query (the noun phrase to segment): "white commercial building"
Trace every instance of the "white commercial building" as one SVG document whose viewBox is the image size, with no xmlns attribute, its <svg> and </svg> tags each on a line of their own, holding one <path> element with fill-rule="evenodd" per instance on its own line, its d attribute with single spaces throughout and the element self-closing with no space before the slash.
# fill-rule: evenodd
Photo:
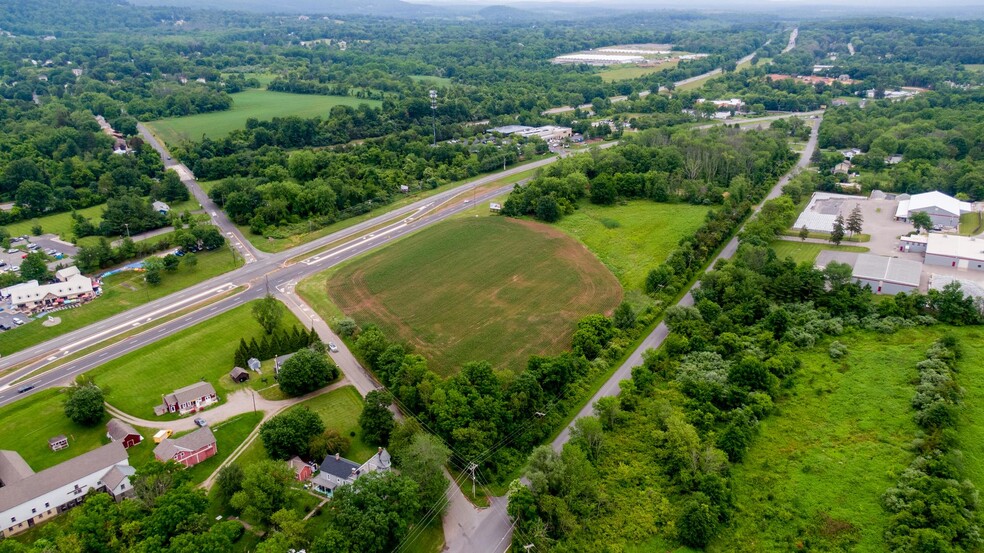
<svg viewBox="0 0 984 553">
<path fill-rule="evenodd" d="M 827 233 L 832 233 L 836 218 L 839 214 L 846 220 L 853 206 L 868 199 L 863 196 L 837 194 L 822 192 L 815 192 L 806 208 L 801 212 L 796 221 L 793 228 L 799 230 L 805 226 L 809 231 Z"/>
<path fill-rule="evenodd" d="M 88 299 L 92 297 L 94 290 L 91 279 L 69 268 L 56 273 L 60 281 L 49 284 L 40 285 L 36 279 L 0 290 L 0 296 L 8 298 L 13 309 L 34 313 L 76 301 Z"/>
<path fill-rule="evenodd" d="M 576 64 L 599 65 L 610 65 L 623 64 L 640 63 L 645 61 L 645 57 L 638 55 L 598 54 L 579 53 L 559 56 L 554 58 L 553 62 L 559 64 Z"/>
<path fill-rule="evenodd" d="M 859 254 L 855 263 L 852 275 L 855 281 L 862 286 L 869 285 L 874 293 L 894 295 L 899 292 L 911 292 L 919 288 L 922 269 L 922 264 L 916 261 L 868 254 Z"/>
<path fill-rule="evenodd" d="M 895 219 L 908 222 L 914 213 L 923 212 L 929 215 L 934 225 L 958 228 L 961 214 L 972 212 L 971 203 L 958 200 L 939 191 L 930 192 L 912 195 L 909 199 L 900 201 L 896 212 Z"/>
<path fill-rule="evenodd" d="M 0 450 L 0 535 L 9 536 L 24 531 L 81 503 L 90 490 L 107 491 L 117 499 L 129 493 L 131 488 L 128 478 L 134 472 L 129 465 L 127 453 L 122 443 L 114 442 L 37 473 L 32 470 L 17 452 Z"/>
<path fill-rule="evenodd" d="M 929 235 L 927 240 L 925 261 L 927 265 L 943 266 L 961 269 L 984 271 L 984 240 L 962 236 L 934 233 Z"/>
<path fill-rule="evenodd" d="M 546 141 L 555 140 L 561 140 L 571 137 L 573 133 L 572 129 L 568 127 L 550 126 L 534 127 L 519 125 L 509 125 L 490 129 L 490 132 L 494 132 L 505 135 L 515 135 L 528 138 L 536 136 Z"/>
</svg>

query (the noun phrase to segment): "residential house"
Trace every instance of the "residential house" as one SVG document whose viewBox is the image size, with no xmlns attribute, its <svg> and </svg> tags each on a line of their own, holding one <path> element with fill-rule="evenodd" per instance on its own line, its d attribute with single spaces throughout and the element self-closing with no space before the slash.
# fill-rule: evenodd
<svg viewBox="0 0 984 553">
<path fill-rule="evenodd" d="M 153 210 L 163 215 L 167 215 L 169 213 L 170 209 L 169 205 L 163 202 L 159 201 L 153 201 L 152 206 Z"/>
<path fill-rule="evenodd" d="M 230 377 L 234 382 L 241 383 L 245 382 L 249 380 L 249 373 L 244 369 L 240 367 L 235 367 L 230 373 Z"/>
<path fill-rule="evenodd" d="M 370 472 L 387 471 L 391 468 L 391 460 L 388 451 L 380 447 L 376 454 L 366 462 L 360 465 L 337 454 L 327 456 L 320 466 L 320 471 L 311 480 L 312 488 L 318 492 L 331 497 L 335 489 L 340 486 L 352 483 L 360 477 Z"/>
<path fill-rule="evenodd" d="M 20 455 L 12 451 L 0 451 L 0 535 L 5 537 L 24 531 L 81 503 L 90 490 L 109 492 L 117 499 L 130 490 L 129 474 L 131 474 L 126 449 L 119 443 L 114 442 L 37 473 L 30 468 Z"/>
<path fill-rule="evenodd" d="M 849 161 L 844 161 L 837 164 L 832 170 L 832 174 L 849 174 L 853 164 Z"/>
<path fill-rule="evenodd" d="M 971 203 L 958 200 L 939 191 L 933 191 L 914 195 L 906 199 L 900 199 L 895 217 L 897 221 L 909 222 L 913 213 L 923 212 L 928 214 L 933 224 L 945 227 L 958 227 L 961 215 L 972 211 Z"/>
<path fill-rule="evenodd" d="M 166 412 L 183 414 L 192 413 L 205 408 L 218 401 L 214 387 L 209 382 L 199 382 L 182 388 L 163 396 L 163 404 L 154 410 L 159 411 L 158 415 Z"/>
<path fill-rule="evenodd" d="M 142 442 L 142 436 L 134 427 L 127 423 L 116 418 L 112 418 L 107 424 L 107 436 L 111 441 L 123 443 L 123 447 L 127 449 Z"/>
<path fill-rule="evenodd" d="M 179 438 L 173 439 L 164 439 L 154 450 L 155 459 L 163 462 L 173 460 L 189 467 L 193 466 L 217 454 L 217 444 L 214 436 L 207 425 Z"/>
<path fill-rule="evenodd" d="M 306 481 L 312 476 L 313 472 L 312 467 L 307 463 L 301 460 L 299 457 L 295 456 L 287 462 L 294 471 L 296 479 L 301 482 Z"/>
<path fill-rule="evenodd" d="M 53 451 L 58 451 L 69 447 L 69 443 L 67 437 L 63 435 L 59 435 L 48 440 L 49 448 Z"/>
</svg>

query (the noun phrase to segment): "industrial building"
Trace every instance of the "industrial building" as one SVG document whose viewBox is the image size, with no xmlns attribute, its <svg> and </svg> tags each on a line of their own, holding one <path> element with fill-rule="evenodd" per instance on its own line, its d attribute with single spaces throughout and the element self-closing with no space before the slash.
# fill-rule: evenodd
<svg viewBox="0 0 984 553">
<path fill-rule="evenodd" d="M 934 225 L 958 228 L 961 215 L 972 211 L 972 205 L 968 202 L 960 201 L 939 191 L 934 191 L 913 195 L 907 199 L 900 198 L 895 217 L 897 221 L 909 222 L 913 213 L 923 212 L 928 214 Z"/>
<path fill-rule="evenodd" d="M 984 271 L 984 240 L 971 237 L 934 233 L 929 235 L 927 239 L 925 263 L 929 265 L 941 266 L 980 271 Z"/>
<path fill-rule="evenodd" d="M 498 133 L 504 135 L 514 135 L 528 138 L 536 136 L 546 141 L 557 140 L 563 140 L 571 137 L 573 133 L 572 129 L 568 127 L 562 127 L 549 125 L 540 127 L 532 127 L 520 125 L 509 125 L 490 129 L 490 132 Z"/>
<path fill-rule="evenodd" d="M 894 295 L 899 292 L 911 292 L 919 289 L 922 270 L 922 264 L 916 261 L 869 254 L 859 254 L 824 250 L 818 256 L 816 262 L 817 267 L 825 267 L 832 262 L 844 263 L 852 267 L 852 280 L 862 286 L 869 286 L 874 293 Z"/>
<path fill-rule="evenodd" d="M 805 226 L 809 231 L 827 233 L 832 232 L 836 218 L 839 214 L 846 219 L 853 206 L 868 199 L 863 196 L 847 195 L 822 192 L 815 192 L 807 206 L 798 217 L 793 228 L 800 229 Z"/>
</svg>

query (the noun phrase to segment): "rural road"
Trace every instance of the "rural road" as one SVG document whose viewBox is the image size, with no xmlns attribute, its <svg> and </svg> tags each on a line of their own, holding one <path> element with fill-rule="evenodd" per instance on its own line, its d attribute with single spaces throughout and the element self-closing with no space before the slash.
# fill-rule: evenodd
<svg viewBox="0 0 984 553">
<path fill-rule="evenodd" d="M 792 50 L 796 47 L 796 42 L 798 35 L 798 28 L 794 28 L 791 33 L 789 39 L 787 46 L 782 50 L 782 53 L 786 53 Z"/>
<path fill-rule="evenodd" d="M 631 369 L 642 364 L 643 354 L 646 350 L 659 348 L 668 335 L 668 329 L 662 321 L 642 342 L 582 409 L 577 415 L 574 420 L 593 414 L 593 404 L 603 397 L 614 396 L 620 392 L 619 382 L 631 378 Z M 783 188 L 790 179 L 809 165 L 813 150 L 816 148 L 819 125 L 823 118 L 819 117 L 812 122 L 811 136 L 799 159 L 794 167 L 776 183 L 763 201 L 754 208 L 753 216 L 758 213 L 766 201 L 780 196 Z M 731 258 L 738 249 L 737 233 L 714 259 L 707 266 L 707 271 L 711 270 L 718 260 Z M 570 431 L 573 426 L 573 420 L 550 445 L 559 452 L 570 438 Z M 692 306 L 694 302 L 691 292 L 700 285 L 698 281 L 681 299 L 677 305 L 682 306 Z"/>
<path fill-rule="evenodd" d="M 80 373 L 249 301 L 265 295 L 267 282 L 271 289 L 300 281 L 306 276 L 338 264 L 400 237 L 455 215 L 477 204 L 508 192 L 516 185 L 510 184 L 474 196 L 468 195 L 469 204 L 456 198 L 477 188 L 518 173 L 548 165 L 560 158 L 554 156 L 476 179 L 471 182 L 420 200 L 305 244 L 280 253 L 256 255 L 255 261 L 240 268 L 27 349 L 0 358 L 0 371 L 22 364 L 26 366 L 0 378 L 0 407 L 24 396 L 15 390 L 22 385 L 34 385 L 31 393 L 65 382 Z M 42 369 L 49 364 L 126 332 L 132 331 L 209 300 L 213 303 L 185 315 L 14 385 L 17 380 Z M 330 249 L 296 263 L 289 261 L 333 245 Z M 245 290 L 230 297 L 217 299 L 238 287 Z M 358 386 L 360 379 L 355 374 L 352 379 Z"/>
</svg>

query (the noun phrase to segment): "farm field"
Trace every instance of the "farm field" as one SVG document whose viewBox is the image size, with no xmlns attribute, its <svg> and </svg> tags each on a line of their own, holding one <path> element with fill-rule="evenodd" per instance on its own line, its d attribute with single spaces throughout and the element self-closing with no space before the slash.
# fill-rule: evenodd
<svg viewBox="0 0 984 553">
<path fill-rule="evenodd" d="M 412 75 L 408 77 L 416 82 L 428 82 L 440 87 L 447 87 L 452 85 L 452 81 L 450 78 L 442 77 L 438 77 L 426 75 Z"/>
<path fill-rule="evenodd" d="M 62 323 L 51 327 L 45 327 L 38 323 L 33 323 L 4 332 L 0 347 L 0 355 L 6 355 L 32 346 L 117 314 L 134 307 L 147 303 L 234 269 L 242 263 L 239 259 L 234 260 L 227 247 L 213 251 L 197 253 L 198 263 L 193 269 L 181 265 L 175 273 L 166 273 L 160 285 L 150 286 L 145 282 L 143 273 L 125 272 L 110 276 L 103 280 L 103 295 L 79 308 L 57 312 L 56 316 L 61 318 Z"/>
<path fill-rule="evenodd" d="M 261 340 L 263 336 L 263 328 L 252 318 L 251 309 L 254 303 L 250 302 L 172 335 L 166 340 L 162 340 L 106 363 L 88 373 L 106 392 L 106 402 L 135 417 L 154 419 L 153 407 L 160 404 L 162 395 L 203 379 L 211 383 L 223 401 L 226 394 L 239 388 L 227 376 L 233 365 L 233 357 L 241 338 Z M 302 326 L 292 313 L 286 310 L 280 327 L 288 329 L 295 325 Z"/>
<path fill-rule="evenodd" d="M 828 250 L 846 252 L 866 253 L 870 250 L 867 247 L 812 243 L 799 241 L 795 242 L 790 240 L 776 240 L 769 245 L 776 253 L 781 260 L 790 257 L 797 263 L 807 262 L 810 263 L 814 262 L 821 251 Z"/>
<path fill-rule="evenodd" d="M 292 408 L 303 406 L 309 408 L 321 417 L 327 429 L 334 429 L 351 440 L 350 448 L 345 457 L 353 461 L 361 463 L 366 461 L 376 452 L 376 448 L 362 441 L 362 431 L 357 422 L 365 403 L 355 387 L 348 385 L 307 400 Z M 258 436 L 234 462 L 242 466 L 269 458 Z"/>
<path fill-rule="evenodd" d="M 204 134 L 213 139 L 222 138 L 234 130 L 244 127 L 247 119 L 269 120 L 276 117 L 295 116 L 309 118 L 319 116 L 325 119 L 332 107 L 339 105 L 356 106 L 366 103 L 376 108 L 381 102 L 350 97 L 296 94 L 278 92 L 263 90 L 249 90 L 232 95 L 234 102 L 231 110 L 154 121 L 146 124 L 159 138 L 163 139 L 168 145 L 173 146 L 187 140 L 199 140 Z"/>
<path fill-rule="evenodd" d="M 606 82 L 615 82 L 637 78 L 664 70 L 676 67 L 680 61 L 673 61 L 654 66 L 639 66 L 633 65 L 607 69 L 597 74 Z"/>
<path fill-rule="evenodd" d="M 376 323 L 391 339 L 404 341 L 429 360 L 432 369 L 443 375 L 451 375 L 466 362 L 487 360 L 497 367 L 520 372 L 531 354 L 552 354 L 567 350 L 575 321 L 587 314 L 612 311 L 621 299 L 621 288 L 615 278 L 584 246 L 557 230 L 543 224 L 493 217 L 449 221 L 429 228 L 335 271 L 330 277 L 316 274 L 310 287 L 299 290 L 307 299 L 328 295 L 341 311 L 353 317 L 359 324 Z M 312 302 L 316 309 L 324 306 L 325 300 Z"/>
<path fill-rule="evenodd" d="M 574 213 L 563 218 L 556 226 L 585 244 L 612 272 L 626 290 L 642 290 L 648 271 L 664 261 L 682 238 L 691 234 L 703 224 L 708 207 L 685 204 L 660 204 L 645 200 L 635 200 L 623 205 L 606 207 L 582 202 Z"/>
<path fill-rule="evenodd" d="M 957 433 L 968 474 L 977 486 L 984 484 L 984 450 L 980 438 L 984 421 L 984 349 L 979 328 L 936 327 L 903 330 L 895 334 L 858 333 L 839 338 L 848 348 L 848 356 L 835 362 L 827 355 L 827 342 L 802 355 L 803 365 L 787 397 L 778 404 L 779 413 L 763 422 L 746 460 L 732 469 L 738 509 L 732 526 L 717 539 L 709 551 L 796 550 L 802 542 L 820 550 L 884 551 L 883 535 L 888 519 L 880 498 L 914 457 L 909 445 L 917 434 L 910 402 L 915 392 L 916 366 L 933 341 L 947 331 L 957 334 L 964 352 L 957 383 L 967 389 L 964 416 Z"/>
</svg>

